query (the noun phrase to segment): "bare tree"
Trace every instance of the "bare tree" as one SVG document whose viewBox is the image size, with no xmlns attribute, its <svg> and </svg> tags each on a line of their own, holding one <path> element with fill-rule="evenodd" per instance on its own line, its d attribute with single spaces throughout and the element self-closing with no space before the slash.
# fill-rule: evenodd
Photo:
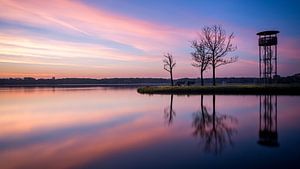
<svg viewBox="0 0 300 169">
<path fill-rule="evenodd" d="M 199 41 L 195 40 L 193 41 L 191 46 L 194 50 L 195 51 L 191 52 L 192 58 L 193 61 L 192 66 L 199 68 L 200 70 L 201 85 L 203 86 L 204 85 L 203 74 L 205 70 L 207 70 L 209 64 L 211 60 L 211 55 L 208 54 L 208 49 L 205 47 L 206 46 Z"/>
<path fill-rule="evenodd" d="M 215 80 L 215 76 L 216 68 L 220 66 L 235 62 L 237 61 L 238 57 L 234 56 L 236 57 L 225 58 L 226 55 L 231 52 L 233 52 L 238 48 L 234 45 L 233 44 L 234 35 L 232 32 L 228 37 L 226 33 L 226 31 L 221 27 L 223 26 L 214 25 L 210 27 L 207 26 L 202 29 L 202 33 L 200 36 L 200 40 L 204 47 L 208 49 L 208 53 L 207 54 L 211 56 L 211 60 L 210 64 L 212 65 L 213 77 L 213 85 L 217 84 L 216 83 Z"/>
<path fill-rule="evenodd" d="M 165 58 L 163 60 L 164 66 L 164 70 L 168 71 L 170 74 L 171 79 L 171 83 L 172 87 L 174 85 L 173 78 L 173 68 L 175 67 L 176 63 L 177 62 L 173 59 L 173 55 L 169 53 L 168 53 L 164 55 Z"/>
</svg>

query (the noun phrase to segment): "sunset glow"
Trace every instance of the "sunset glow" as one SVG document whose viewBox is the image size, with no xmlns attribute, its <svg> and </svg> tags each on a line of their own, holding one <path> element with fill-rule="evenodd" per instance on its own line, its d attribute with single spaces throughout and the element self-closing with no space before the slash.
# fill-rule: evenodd
<svg viewBox="0 0 300 169">
<path fill-rule="evenodd" d="M 118 77 L 169 77 L 162 69 L 162 55 L 167 52 L 172 52 L 177 62 L 174 72 L 175 78 L 188 77 L 198 77 L 200 73 L 191 66 L 190 47 L 190 41 L 194 40 L 203 26 L 214 24 L 222 25 L 227 31 L 235 33 L 235 43 L 239 49 L 233 54 L 239 57 L 239 61 L 229 66 L 220 68 L 217 73 L 217 78 L 226 76 L 235 77 L 239 76 L 258 77 L 258 72 L 257 68 L 258 52 L 256 32 L 268 29 L 280 30 L 279 39 L 279 51 L 278 74 L 284 76 L 300 72 L 300 31 L 300 18 L 299 9 L 300 3 L 296 1 L 276 1 L 269 3 L 258 1 L 245 2 L 241 1 L 181 1 L 177 0 L 173 1 L 142 1 L 133 0 L 129 1 L 63 0 L 52 0 L 48 1 L 28 0 L 21 1 L 13 0 L 0 0 L 0 78 L 15 77 L 34 77 L 39 78 L 64 77 L 86 77 L 95 78 Z M 210 77 L 211 73 L 206 71 L 206 76 Z M 209 13 L 214 7 L 215 11 Z"/>
</svg>

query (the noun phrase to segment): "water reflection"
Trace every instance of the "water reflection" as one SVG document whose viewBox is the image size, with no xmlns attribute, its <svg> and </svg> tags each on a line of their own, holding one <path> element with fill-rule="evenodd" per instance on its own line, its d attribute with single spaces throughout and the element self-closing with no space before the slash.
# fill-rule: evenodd
<svg viewBox="0 0 300 169">
<path fill-rule="evenodd" d="M 300 96 L 278 96 L 278 126 L 277 122 L 277 96 L 245 96 L 211 95 L 193 96 L 160 95 L 151 96 L 138 94 L 135 89 L 122 89 L 118 90 L 106 88 L 59 89 L 43 88 L 41 89 L 10 89 L 0 89 L 0 168 L 126 168 L 246 168 L 300 168 L 298 162 L 300 149 L 299 144 L 300 136 L 294 133 L 300 133 L 300 103 Z M 280 145 L 275 149 L 262 148 L 266 143 L 279 144 L 278 133 L 280 133 Z M 161 124 L 165 121 L 169 126 Z M 237 159 L 233 164 L 232 159 Z M 289 167 L 288 164 L 297 166 Z"/>
<path fill-rule="evenodd" d="M 260 101 L 259 124 L 259 137 L 258 144 L 263 146 L 274 147 L 278 147 L 279 145 L 278 141 L 277 122 L 277 96 L 267 95 L 263 95 L 265 96 L 260 96 Z"/>
<path fill-rule="evenodd" d="M 204 150 L 207 152 L 211 152 L 215 154 L 218 154 L 222 152 L 227 145 L 233 145 L 232 136 L 233 134 L 237 133 L 237 131 L 233 124 L 233 123 L 237 124 L 237 119 L 232 116 L 231 116 L 224 114 L 216 113 L 216 97 L 217 96 L 213 95 L 213 106 L 212 113 L 209 113 L 206 106 L 204 106 L 203 101 L 204 97 L 205 96 L 201 95 L 201 110 L 194 113 L 193 114 L 193 120 L 192 125 L 194 129 L 193 135 L 194 137 L 198 137 L 204 141 Z"/>
<path fill-rule="evenodd" d="M 170 97 L 170 105 L 164 109 L 164 118 L 168 125 L 171 125 L 173 121 L 176 114 L 174 110 L 173 109 L 173 93 Z"/>
</svg>

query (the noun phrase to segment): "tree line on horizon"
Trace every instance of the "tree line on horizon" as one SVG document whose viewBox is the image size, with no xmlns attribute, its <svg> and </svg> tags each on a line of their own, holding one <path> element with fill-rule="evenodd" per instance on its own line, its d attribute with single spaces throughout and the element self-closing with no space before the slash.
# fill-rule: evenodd
<svg viewBox="0 0 300 169">
<path fill-rule="evenodd" d="M 170 79 L 162 78 L 106 78 L 102 79 L 82 78 L 54 78 L 46 79 L 40 78 L 27 77 L 23 78 L 0 78 L 0 86 L 4 86 L 17 85 L 21 86 L 24 85 L 48 85 L 71 84 L 143 84 L 147 85 L 154 84 L 166 84 L 170 83 Z M 222 77 L 224 78 L 218 77 L 220 78 L 216 78 L 216 83 L 221 83 L 244 84 L 255 84 L 260 82 L 260 78 L 254 77 Z M 286 84 L 293 84 L 291 83 L 300 84 L 300 73 L 298 73 L 293 75 L 284 77 L 279 76 L 274 79 L 277 83 Z M 175 82 L 181 82 L 192 81 L 197 84 L 201 84 L 201 78 L 180 78 L 173 81 Z M 213 80 L 212 78 L 205 78 L 204 81 L 206 83 L 212 84 Z"/>
<path fill-rule="evenodd" d="M 203 73 L 210 68 L 212 69 L 213 79 L 213 85 L 216 86 L 216 68 L 225 65 L 236 62 L 238 58 L 237 56 L 226 58 L 227 54 L 235 51 L 238 48 L 232 42 L 234 38 L 234 33 L 227 35 L 225 31 L 222 26 L 218 25 L 211 26 L 206 26 L 202 28 L 201 33 L 198 34 L 198 39 L 191 41 L 191 47 L 193 48 L 193 52 L 191 52 L 192 62 L 192 66 L 198 68 L 200 71 L 201 84 L 203 87 L 204 83 Z M 170 75 L 171 82 L 171 86 L 174 86 L 173 74 L 173 70 L 176 64 L 176 61 L 171 53 L 164 54 L 163 64 L 164 62 L 164 68 Z"/>
</svg>

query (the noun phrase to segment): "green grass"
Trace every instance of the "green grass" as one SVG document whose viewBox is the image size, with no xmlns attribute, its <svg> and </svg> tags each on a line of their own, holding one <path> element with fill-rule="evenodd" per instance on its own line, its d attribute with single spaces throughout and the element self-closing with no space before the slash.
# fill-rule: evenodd
<svg viewBox="0 0 300 169">
<path fill-rule="evenodd" d="M 144 87 L 138 88 L 138 92 L 142 94 L 245 94 L 254 95 L 265 94 L 286 95 L 300 95 L 300 85 L 298 84 L 293 85 L 295 84 L 281 85 L 278 84 L 274 85 L 229 85 L 207 86 L 158 86 Z"/>
</svg>

